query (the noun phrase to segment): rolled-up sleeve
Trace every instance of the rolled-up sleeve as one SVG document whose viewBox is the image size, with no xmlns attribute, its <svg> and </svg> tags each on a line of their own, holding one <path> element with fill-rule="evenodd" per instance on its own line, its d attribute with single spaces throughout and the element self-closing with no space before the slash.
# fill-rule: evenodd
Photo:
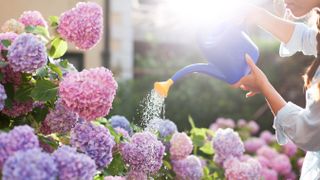
<svg viewBox="0 0 320 180">
<path fill-rule="evenodd" d="M 282 145 L 287 143 L 289 139 L 293 141 L 298 147 L 307 151 L 320 151 L 320 108 L 319 103 L 316 103 L 309 108 L 311 109 L 304 109 L 296 105 L 291 102 L 289 102 L 278 112 L 276 117 L 275 117 L 273 126 L 276 131 L 276 135 L 278 143 Z"/>
<path fill-rule="evenodd" d="M 303 54 L 308 55 L 316 55 L 317 53 L 316 47 L 317 43 L 316 36 L 317 32 L 318 31 L 313 28 L 309 27 L 306 25 L 302 23 L 297 23 L 296 22 L 294 31 L 288 43 L 281 43 L 279 50 L 279 54 L 282 58 L 283 57 L 291 56 L 297 52 L 301 51 Z"/>
</svg>

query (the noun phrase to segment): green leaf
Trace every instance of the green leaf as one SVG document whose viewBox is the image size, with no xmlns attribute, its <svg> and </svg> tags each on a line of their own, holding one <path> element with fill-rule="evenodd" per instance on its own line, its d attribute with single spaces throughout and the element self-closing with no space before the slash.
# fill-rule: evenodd
<svg viewBox="0 0 320 180">
<path fill-rule="evenodd" d="M 47 107 L 41 108 L 42 107 L 37 107 L 33 109 L 32 114 L 34 118 L 38 123 L 42 122 L 45 118 L 49 111 Z"/>
<path fill-rule="evenodd" d="M 5 40 L 1 40 L 2 45 L 7 48 L 11 45 L 11 41 L 7 39 L 3 39 Z"/>
<path fill-rule="evenodd" d="M 4 77 L 4 74 L 0 72 L 0 81 L 2 81 Z"/>
<path fill-rule="evenodd" d="M 119 144 L 121 140 L 122 135 L 117 133 L 113 128 L 112 126 L 107 124 L 108 125 L 105 125 L 109 130 L 112 136 L 114 136 L 115 140 L 116 143 Z"/>
<path fill-rule="evenodd" d="M 56 85 L 52 82 L 48 80 L 38 80 L 36 83 L 35 87 L 31 92 L 31 96 L 34 100 L 39 101 L 47 101 L 55 99 L 57 95 L 57 89 L 58 91 L 57 85 Z"/>
<path fill-rule="evenodd" d="M 54 39 L 53 40 L 51 43 L 51 47 L 49 51 L 49 55 L 53 58 L 59 58 L 65 54 L 68 48 L 67 42 L 61 38 L 58 37 Z"/>
<path fill-rule="evenodd" d="M 165 160 L 163 160 L 163 163 L 165 167 L 169 170 L 173 169 L 172 168 L 171 164 L 167 161 Z"/>
<path fill-rule="evenodd" d="M 49 67 L 52 71 L 57 73 L 60 79 L 61 77 L 62 79 L 63 73 L 62 75 L 62 70 L 60 69 L 61 68 L 56 65 L 51 63 L 48 64 Z"/>
<path fill-rule="evenodd" d="M 68 65 L 69 63 L 67 59 L 65 59 L 61 61 L 60 60 L 59 65 L 62 66 L 64 68 L 68 68 Z"/>
<path fill-rule="evenodd" d="M 48 38 L 49 36 L 50 38 L 49 32 L 47 28 L 42 26 L 27 26 L 26 28 L 25 26 L 25 31 L 29 33 L 40 35 L 41 35 Z"/>
<path fill-rule="evenodd" d="M 188 116 L 188 120 L 192 128 L 195 128 L 196 127 L 192 117 L 190 116 Z"/>
<path fill-rule="evenodd" d="M 118 153 L 113 156 L 113 159 L 111 163 L 106 170 L 108 174 L 112 175 L 113 176 L 123 173 L 125 169 L 125 164 L 120 154 L 121 153 Z"/>
<path fill-rule="evenodd" d="M 211 155 L 215 154 L 214 153 L 214 150 L 212 146 L 211 142 L 209 142 L 205 143 L 200 149 L 200 151 L 201 151 L 206 154 Z"/>
<path fill-rule="evenodd" d="M 48 74 L 48 70 L 47 66 L 45 66 L 41 68 L 36 71 L 36 76 L 40 78 L 45 78 Z"/>
<path fill-rule="evenodd" d="M 191 133 L 191 138 L 194 144 L 195 145 L 200 147 L 204 145 L 207 137 L 206 136 L 206 129 L 204 128 L 193 128 L 190 133 Z"/>
<path fill-rule="evenodd" d="M 58 26 L 59 21 L 59 17 L 57 16 L 49 16 L 49 23 L 51 27 L 55 27 Z"/>
<path fill-rule="evenodd" d="M 33 85 L 29 84 L 28 85 L 24 85 L 20 86 L 18 90 L 16 91 L 14 99 L 17 101 L 21 102 L 25 102 L 29 100 L 32 100 L 31 95 L 30 97 L 31 93 L 31 92 L 34 87 Z"/>
</svg>

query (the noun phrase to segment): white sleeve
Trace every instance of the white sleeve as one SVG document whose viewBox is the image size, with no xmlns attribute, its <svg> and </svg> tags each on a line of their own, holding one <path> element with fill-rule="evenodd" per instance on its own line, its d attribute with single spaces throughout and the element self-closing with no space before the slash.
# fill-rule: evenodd
<svg viewBox="0 0 320 180">
<path fill-rule="evenodd" d="M 289 102 L 279 111 L 278 111 L 277 115 L 274 120 L 274 127 L 276 131 L 276 135 L 278 143 L 282 145 L 288 143 L 288 138 L 294 142 L 298 147 L 307 151 L 320 151 L 320 103 L 315 103 L 308 109 L 304 109 L 290 102 Z"/>
<path fill-rule="evenodd" d="M 296 23 L 294 31 L 288 43 L 281 43 L 279 51 L 279 55 L 282 57 L 293 56 L 296 52 L 300 51 L 304 53 L 302 54 L 309 55 L 317 55 L 317 51 L 316 47 L 317 43 L 316 36 L 318 31 L 302 23 Z"/>
</svg>

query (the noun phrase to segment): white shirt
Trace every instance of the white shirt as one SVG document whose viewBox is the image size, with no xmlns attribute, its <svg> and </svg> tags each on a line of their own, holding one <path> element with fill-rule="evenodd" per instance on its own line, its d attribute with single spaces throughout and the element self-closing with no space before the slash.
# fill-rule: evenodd
<svg viewBox="0 0 320 180">
<path fill-rule="evenodd" d="M 307 153 L 303 165 L 300 179 L 305 180 L 311 180 L 320 179 L 320 101 L 315 101 L 315 94 L 319 92 L 317 87 L 317 83 L 320 82 L 320 68 L 318 68 L 312 81 L 312 85 L 306 92 L 306 107 L 302 108 L 291 102 L 289 102 L 282 108 L 278 112 L 274 120 L 274 126 L 278 143 L 282 145 L 288 142 L 288 139 L 292 140 L 299 148 L 307 151 Z M 317 53 L 316 47 L 317 43 L 316 38 L 317 30 L 311 28 L 301 23 L 296 23 L 295 29 L 291 38 L 287 44 L 281 44 L 279 52 L 281 57 L 294 55 L 297 51 L 301 51 L 306 55 L 316 55 Z"/>
</svg>

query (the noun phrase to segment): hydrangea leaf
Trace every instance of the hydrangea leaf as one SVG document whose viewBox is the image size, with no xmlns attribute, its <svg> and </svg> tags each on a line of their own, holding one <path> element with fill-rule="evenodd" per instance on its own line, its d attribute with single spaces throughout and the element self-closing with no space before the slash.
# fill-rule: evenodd
<svg viewBox="0 0 320 180">
<path fill-rule="evenodd" d="M 113 176 L 123 173 L 125 169 L 125 164 L 122 158 L 120 153 L 116 153 L 118 154 L 114 155 L 112 162 L 110 164 L 106 170 L 105 170 L 107 174 L 109 174 Z"/>
<path fill-rule="evenodd" d="M 21 86 L 20 86 L 18 90 L 17 90 L 15 94 L 14 99 L 19 102 L 25 102 L 33 99 L 31 97 L 31 92 L 34 87 L 32 84 L 26 84 Z"/>
<path fill-rule="evenodd" d="M 48 101 L 53 99 L 56 98 L 58 89 L 57 85 L 56 85 L 52 82 L 48 80 L 38 80 L 36 83 L 35 87 L 31 92 L 31 96 L 34 100 L 39 101 Z"/>
<path fill-rule="evenodd" d="M 208 142 L 204 144 L 200 149 L 200 151 L 201 151 L 206 154 L 211 155 L 215 154 L 214 153 L 214 150 L 212 146 L 212 143 L 210 142 Z"/>
<path fill-rule="evenodd" d="M 51 43 L 51 47 L 49 51 L 49 55 L 53 58 L 59 58 L 65 54 L 68 48 L 67 42 L 64 40 L 58 37 L 59 38 L 55 38 Z"/>
<path fill-rule="evenodd" d="M 11 41 L 6 39 L 2 40 L 1 41 L 2 45 L 7 48 L 11 45 Z"/>
<path fill-rule="evenodd" d="M 49 16 L 49 23 L 51 27 L 55 27 L 58 26 L 59 21 L 59 17 L 57 16 Z"/>
</svg>

